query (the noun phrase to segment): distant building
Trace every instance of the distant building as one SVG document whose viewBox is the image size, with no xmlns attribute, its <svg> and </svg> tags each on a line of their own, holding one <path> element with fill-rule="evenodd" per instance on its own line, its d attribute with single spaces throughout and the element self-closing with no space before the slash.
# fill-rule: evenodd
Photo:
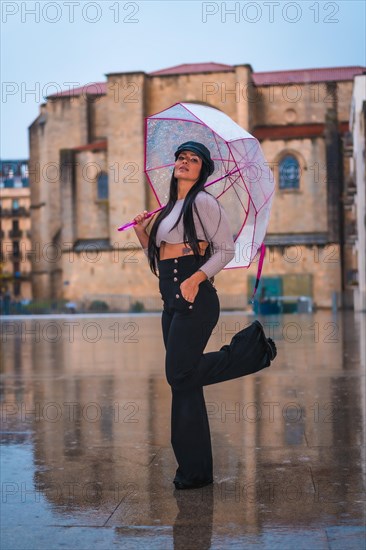
<svg viewBox="0 0 366 550">
<path fill-rule="evenodd" d="M 355 264 L 352 272 L 354 287 L 354 308 L 358 311 L 366 311 L 366 73 L 355 77 L 350 116 L 351 141 L 352 147 L 352 160 L 350 173 L 347 181 L 346 194 L 346 198 L 349 202 L 352 217 L 349 225 L 355 259 Z"/>
<path fill-rule="evenodd" d="M 15 300 L 32 298 L 31 275 L 31 263 L 27 254 L 31 249 L 31 241 L 30 192 L 28 170 L 28 160 L 0 160 L 0 194 L 1 252 L 0 264 L 1 270 L 0 277 L 1 293 L 8 291 Z"/>
<path fill-rule="evenodd" d="M 311 296 L 318 307 L 330 307 L 335 297 L 351 308 L 353 299 L 353 279 L 346 275 L 353 270 L 354 256 L 346 245 L 345 216 L 343 205 L 344 185 L 350 169 L 344 141 L 349 134 L 349 119 L 354 77 L 365 72 L 365 67 L 340 67 L 255 73 L 249 65 L 229 65 L 208 63 L 183 65 L 147 74 L 143 72 L 107 74 L 107 81 L 48 96 L 48 101 L 40 106 L 40 114 L 29 127 L 32 209 L 32 246 L 54 250 L 52 259 L 44 252 L 33 264 L 33 291 L 36 298 L 62 298 L 84 302 L 100 299 L 112 305 L 127 303 L 138 298 L 147 308 L 155 307 L 158 296 L 156 279 L 152 276 L 133 230 L 118 233 L 117 228 L 143 210 L 156 208 L 156 200 L 144 177 L 144 117 L 162 110 L 179 101 L 203 103 L 220 109 L 260 140 L 265 156 L 274 169 L 277 186 L 266 240 L 267 252 L 262 276 L 267 295 Z M 238 269 L 220 273 L 216 279 L 223 307 L 246 305 L 255 272 L 254 265 L 250 270 Z"/>
</svg>

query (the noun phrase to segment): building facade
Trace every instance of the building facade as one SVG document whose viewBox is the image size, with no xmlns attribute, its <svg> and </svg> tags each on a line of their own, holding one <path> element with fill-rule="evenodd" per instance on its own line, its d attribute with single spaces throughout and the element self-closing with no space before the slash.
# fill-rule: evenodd
<svg viewBox="0 0 366 550">
<path fill-rule="evenodd" d="M 344 275 L 349 259 L 345 254 L 345 224 L 343 204 L 344 181 L 348 168 L 342 139 L 349 134 L 349 117 L 354 77 L 364 71 L 364 67 L 348 67 L 257 73 L 248 65 L 226 65 L 210 63 L 178 66 L 148 74 L 141 72 L 107 74 L 107 81 L 49 96 L 47 103 L 41 105 L 39 115 L 29 127 L 32 229 L 32 248 L 39 251 L 33 262 L 33 291 L 36 298 L 64 298 L 85 303 L 101 298 L 112 306 L 123 306 L 138 298 L 149 309 L 157 307 L 157 280 L 151 273 L 134 231 L 116 232 L 119 226 L 131 220 L 144 209 L 151 210 L 158 206 L 144 176 L 144 118 L 177 102 L 199 102 L 221 110 L 260 140 L 267 161 L 273 168 L 277 186 L 266 239 L 267 251 L 262 277 L 268 294 L 310 296 L 318 307 L 330 307 L 335 296 L 346 298 L 353 291 Z M 245 307 L 255 273 L 256 264 L 248 270 L 238 269 L 218 273 L 216 281 L 223 307 L 233 304 Z"/>
<path fill-rule="evenodd" d="M 1 258 L 0 262 L 1 270 L 0 278 L 1 288 L 1 294 L 9 293 L 15 300 L 28 299 L 32 298 L 31 269 L 31 261 L 29 255 L 31 248 L 31 238 L 30 193 L 27 160 L 1 160 L 0 165 L 0 210 Z"/>
<path fill-rule="evenodd" d="M 350 114 L 351 144 L 351 168 L 346 187 L 349 197 L 349 207 L 351 218 L 349 226 L 351 228 L 352 250 L 354 257 L 354 268 L 353 272 L 357 275 L 354 281 L 354 309 L 357 311 L 366 311 L 366 74 L 355 77 L 355 81 Z"/>
</svg>

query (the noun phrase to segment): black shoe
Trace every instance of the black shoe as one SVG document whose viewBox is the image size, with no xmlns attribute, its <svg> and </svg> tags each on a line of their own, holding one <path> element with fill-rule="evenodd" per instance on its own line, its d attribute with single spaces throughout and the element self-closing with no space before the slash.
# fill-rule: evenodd
<svg viewBox="0 0 366 550">
<path fill-rule="evenodd" d="M 269 337 L 268 339 L 267 337 L 267 341 L 270 352 L 270 360 L 273 361 L 277 355 L 277 350 L 275 342 Z"/>
<path fill-rule="evenodd" d="M 193 489 L 197 488 L 201 488 L 208 485 L 213 483 L 213 480 L 207 480 L 205 481 L 197 482 L 188 484 L 178 481 L 174 481 L 175 489 L 180 490 Z"/>
<path fill-rule="evenodd" d="M 265 334 L 264 329 L 261 323 L 257 320 L 255 320 L 254 323 L 255 324 L 260 328 L 267 345 L 270 361 L 273 361 L 277 355 L 277 350 L 276 345 L 272 338 L 268 337 L 268 339 Z"/>
</svg>

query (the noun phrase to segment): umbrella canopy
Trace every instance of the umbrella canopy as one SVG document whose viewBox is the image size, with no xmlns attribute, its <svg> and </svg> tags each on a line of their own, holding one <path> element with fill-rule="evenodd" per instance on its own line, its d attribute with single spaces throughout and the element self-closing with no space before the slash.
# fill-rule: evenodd
<svg viewBox="0 0 366 550">
<path fill-rule="evenodd" d="M 210 151 L 215 164 L 215 170 L 206 183 L 204 188 L 219 200 L 228 216 L 236 246 L 235 258 L 224 268 L 249 267 L 264 239 L 268 225 L 275 184 L 273 175 L 264 157 L 258 140 L 242 128 L 223 112 L 211 107 L 192 103 L 177 103 L 171 107 L 146 119 L 145 172 L 159 204 L 163 206 L 168 201 L 170 180 L 174 162 L 174 154 L 180 144 L 188 140 L 203 143 Z"/>
<path fill-rule="evenodd" d="M 175 159 L 174 154 L 179 145 L 187 141 L 196 141 L 202 143 L 209 149 L 216 168 L 205 184 L 205 189 L 220 201 L 228 216 L 236 246 L 235 258 L 226 265 L 224 269 L 243 267 L 249 267 L 263 242 L 268 224 L 275 185 L 274 177 L 265 159 L 257 139 L 234 122 L 229 116 L 217 109 L 203 105 L 192 103 L 177 103 L 169 108 L 145 119 L 145 173 L 161 208 L 168 202 L 170 181 Z M 128 224 L 118 229 L 124 230 L 134 224 Z"/>
</svg>

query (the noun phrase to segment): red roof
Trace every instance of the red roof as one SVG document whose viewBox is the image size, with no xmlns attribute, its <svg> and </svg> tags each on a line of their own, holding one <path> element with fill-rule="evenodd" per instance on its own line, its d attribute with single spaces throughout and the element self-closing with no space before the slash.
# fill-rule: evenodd
<svg viewBox="0 0 366 550">
<path fill-rule="evenodd" d="M 80 146 L 78 146 L 71 148 L 75 151 L 83 151 L 92 150 L 90 151 L 99 150 L 106 150 L 107 148 L 107 140 L 101 140 L 96 142 L 87 144 Z"/>
<path fill-rule="evenodd" d="M 275 84 L 302 83 L 311 82 L 341 81 L 352 80 L 355 75 L 359 75 L 366 71 L 366 67 L 356 66 L 349 66 L 347 67 L 342 67 L 320 68 L 294 70 L 282 71 L 260 72 L 253 73 L 253 80 L 256 86 Z"/>
<path fill-rule="evenodd" d="M 207 63 L 203 63 L 183 64 L 179 65 L 156 71 L 149 73 L 149 76 L 171 75 L 186 74 L 198 73 L 211 72 L 234 72 L 234 67 L 230 65 L 216 63 L 212 62 Z"/>
<path fill-rule="evenodd" d="M 344 67 L 317 68 L 309 69 L 304 69 L 281 71 L 259 72 L 252 72 L 253 82 L 258 86 L 262 85 L 277 84 L 316 82 L 352 80 L 355 75 L 361 74 L 366 71 L 366 67 L 358 66 L 348 66 Z M 207 72 L 234 72 L 235 66 L 210 62 L 207 63 L 183 64 L 149 73 L 149 76 L 171 75 L 200 73 Z"/>
<path fill-rule="evenodd" d="M 47 96 L 47 98 L 66 97 L 71 97 L 83 95 L 106 95 L 107 89 L 107 82 L 96 82 L 94 83 L 89 83 L 83 86 L 74 88 L 53 94 Z"/>
<path fill-rule="evenodd" d="M 344 67 L 337 67 L 305 69 L 282 71 L 260 72 L 253 72 L 252 77 L 255 85 L 259 86 L 275 84 L 284 84 L 314 82 L 341 81 L 349 81 L 353 80 L 354 76 L 362 74 L 366 72 L 366 67 L 358 66 L 348 66 Z M 147 74 L 147 76 L 157 76 L 187 74 L 193 74 L 209 72 L 234 72 L 235 67 L 230 65 L 209 62 L 205 63 L 183 64 L 152 72 Z M 79 87 L 49 95 L 48 98 L 69 97 L 83 95 L 89 96 L 98 95 L 105 95 L 107 92 L 107 82 L 95 82 Z"/>
</svg>

